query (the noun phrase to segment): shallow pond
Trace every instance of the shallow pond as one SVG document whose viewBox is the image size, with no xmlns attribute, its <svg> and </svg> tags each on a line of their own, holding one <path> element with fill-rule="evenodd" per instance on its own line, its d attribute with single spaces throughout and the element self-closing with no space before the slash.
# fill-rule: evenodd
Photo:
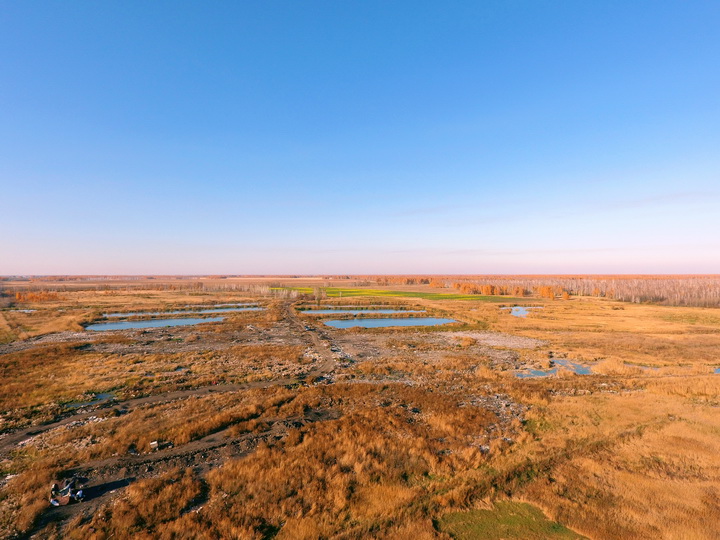
<svg viewBox="0 0 720 540">
<path fill-rule="evenodd" d="M 296 307 L 300 310 L 319 309 L 372 309 L 376 308 L 387 309 L 400 309 L 397 304 L 395 306 L 388 304 L 339 304 L 328 305 L 316 304 L 305 304 Z"/>
<path fill-rule="evenodd" d="M 326 309 L 315 309 L 301 310 L 300 313 L 317 314 L 319 315 L 324 314 L 385 314 L 416 313 L 425 313 L 425 310 L 409 310 L 387 309 L 341 309 L 330 308 Z"/>
<path fill-rule="evenodd" d="M 218 308 L 199 310 L 180 310 L 160 312 L 145 312 L 107 313 L 103 314 L 103 317 L 108 318 L 118 318 L 132 316 L 152 316 L 173 315 L 180 314 L 193 315 L 213 313 L 248 311 L 259 311 L 265 308 L 257 307 L 233 308 L 227 307 L 229 308 Z"/>
<path fill-rule="evenodd" d="M 426 317 L 424 318 L 371 318 L 325 321 L 326 325 L 336 328 L 349 328 L 356 327 L 371 328 L 394 327 L 434 326 L 457 322 L 453 319 L 441 318 L 432 318 Z"/>
<path fill-rule="evenodd" d="M 111 392 L 109 393 L 102 393 L 96 394 L 92 400 L 85 402 L 76 402 L 67 404 L 66 407 L 70 409 L 75 409 L 96 404 L 112 399 L 116 396 Z"/>
<path fill-rule="evenodd" d="M 534 309 L 543 309 L 543 306 L 514 306 L 512 307 L 502 307 L 501 309 L 505 310 L 509 309 L 512 316 L 519 317 L 526 317 L 530 313 L 529 310 Z"/>
<path fill-rule="evenodd" d="M 138 321 L 125 321 L 100 323 L 89 325 L 85 330 L 94 331 L 99 331 L 120 330 L 165 327 L 178 326 L 185 326 L 213 322 L 218 322 L 224 320 L 224 317 L 211 317 L 209 318 L 190 318 L 168 319 L 158 319 Z"/>
<path fill-rule="evenodd" d="M 588 375 L 592 374 L 591 367 L 586 365 L 576 363 L 565 360 L 554 360 L 555 367 L 545 370 L 541 370 L 531 369 L 516 373 L 517 377 L 521 378 L 544 377 L 556 374 L 560 366 L 561 367 L 570 370 L 576 374 L 581 375 Z"/>
<path fill-rule="evenodd" d="M 200 308 L 209 308 L 232 307 L 257 307 L 259 303 L 225 303 L 221 304 L 215 304 L 195 305 L 189 304 L 184 307 L 197 309 Z"/>
</svg>

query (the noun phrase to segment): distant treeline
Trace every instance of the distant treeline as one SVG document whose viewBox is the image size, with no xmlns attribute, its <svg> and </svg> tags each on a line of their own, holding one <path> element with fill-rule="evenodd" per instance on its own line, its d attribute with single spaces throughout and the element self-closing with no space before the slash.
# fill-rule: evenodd
<svg viewBox="0 0 720 540">
<path fill-rule="evenodd" d="M 16 292 L 14 296 L 17 302 L 42 302 L 55 301 L 61 299 L 57 292 L 45 290 L 38 291 Z"/>
<path fill-rule="evenodd" d="M 282 298 L 296 298 L 301 296 L 298 291 L 286 288 L 279 283 L 262 284 L 246 283 L 225 283 L 194 281 L 189 281 L 181 283 L 150 283 L 146 282 L 134 284 L 95 283 L 86 285 L 80 288 L 76 287 L 69 287 L 62 284 L 54 284 L 50 285 L 39 282 L 20 285 L 15 285 L 12 292 L 5 290 L 8 303 L 14 302 L 23 303 L 51 301 L 65 299 L 57 293 L 84 290 L 89 290 L 113 292 L 150 291 L 179 291 L 202 292 L 240 292 L 263 296 L 274 296 Z M 3 291 L 0 287 L 0 305 L 2 305 L 3 298 Z"/>
<path fill-rule="evenodd" d="M 329 282 L 339 280 L 351 282 L 344 286 L 428 286 L 440 289 L 453 289 L 463 294 L 500 295 L 515 297 L 568 298 L 572 296 L 593 296 L 638 303 L 652 303 L 681 306 L 720 307 L 720 275 L 332 275 L 317 276 Z M 149 290 L 170 291 L 242 292 L 264 296 L 276 296 L 292 298 L 303 296 L 296 291 L 287 289 L 283 279 L 310 276 L 273 276 L 278 281 L 261 283 L 225 281 L 225 277 L 173 276 L 170 282 L 160 281 L 168 277 L 144 276 L 142 280 L 120 283 L 112 279 L 106 281 L 84 278 L 82 289 L 113 291 Z M 0 306 L 14 302 L 49 301 L 59 299 L 53 293 L 78 290 L 72 282 L 79 276 L 69 276 L 61 281 L 57 276 L 36 277 L 15 281 L 0 289 Z M 330 284 L 326 283 L 311 288 L 321 290 Z M 315 292 L 309 296 L 317 297 L 319 293 Z M 49 280 L 62 282 L 50 284 Z"/>
<path fill-rule="evenodd" d="M 4 288 L 0 286 L 0 308 L 10 306 L 12 303 L 13 298 L 12 297 L 10 293 L 4 290 Z"/>
<path fill-rule="evenodd" d="M 489 275 L 487 276 L 375 276 L 371 278 L 380 285 L 428 285 L 440 288 L 453 288 L 467 294 L 508 295 L 519 297 L 528 295 L 551 298 L 570 295 L 604 297 L 622 301 L 638 303 L 652 303 L 681 306 L 720 307 L 720 275 L 661 275 L 537 276 L 519 276 Z"/>
</svg>

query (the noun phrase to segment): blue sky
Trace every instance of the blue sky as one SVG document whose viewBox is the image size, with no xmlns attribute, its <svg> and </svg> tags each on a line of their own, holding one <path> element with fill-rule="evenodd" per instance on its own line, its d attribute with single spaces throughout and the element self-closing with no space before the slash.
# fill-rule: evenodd
<svg viewBox="0 0 720 540">
<path fill-rule="evenodd" d="M 0 2 L 0 274 L 120 273 L 720 273 L 720 5 L 716 2 L 539 1 L 473 2 L 105 2 Z"/>
</svg>

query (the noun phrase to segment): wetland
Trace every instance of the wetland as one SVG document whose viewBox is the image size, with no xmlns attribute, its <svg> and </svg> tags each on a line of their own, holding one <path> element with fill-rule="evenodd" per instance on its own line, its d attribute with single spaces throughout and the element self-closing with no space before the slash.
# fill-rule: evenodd
<svg viewBox="0 0 720 540">
<path fill-rule="evenodd" d="M 278 537 L 374 537 L 469 538 L 481 530 L 490 535 L 609 538 L 675 537 L 679 526 L 699 539 L 715 533 L 716 502 L 707 496 L 718 482 L 718 430 L 720 319 L 704 308 L 639 305 L 588 297 L 549 301 L 523 318 L 498 309 L 503 297 L 439 294 L 429 289 L 359 288 L 326 289 L 322 306 L 310 306 L 316 294 L 290 285 L 240 294 L 221 290 L 175 289 L 78 289 L 0 310 L 2 386 L 0 393 L 0 534 L 7 538 L 126 537 L 160 529 L 191 536 L 264 538 L 269 530 Z M 82 503 L 55 508 L 47 502 L 47 485 L 72 477 L 81 478 L 89 497 Z M 662 513 L 646 510 L 647 493 L 652 493 L 658 507 L 673 509 Z M 218 317 L 183 317 L 204 310 Z"/>
</svg>

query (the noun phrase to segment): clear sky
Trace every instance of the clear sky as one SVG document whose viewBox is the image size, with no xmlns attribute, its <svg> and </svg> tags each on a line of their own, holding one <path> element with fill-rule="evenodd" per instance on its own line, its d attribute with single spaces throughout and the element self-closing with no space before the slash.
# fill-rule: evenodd
<svg viewBox="0 0 720 540">
<path fill-rule="evenodd" d="M 720 1 L 609 1 L 274 1 L 182 2 L 94 1 L 0 1 L 0 274 L 134 273 L 720 273 Z"/>
</svg>

